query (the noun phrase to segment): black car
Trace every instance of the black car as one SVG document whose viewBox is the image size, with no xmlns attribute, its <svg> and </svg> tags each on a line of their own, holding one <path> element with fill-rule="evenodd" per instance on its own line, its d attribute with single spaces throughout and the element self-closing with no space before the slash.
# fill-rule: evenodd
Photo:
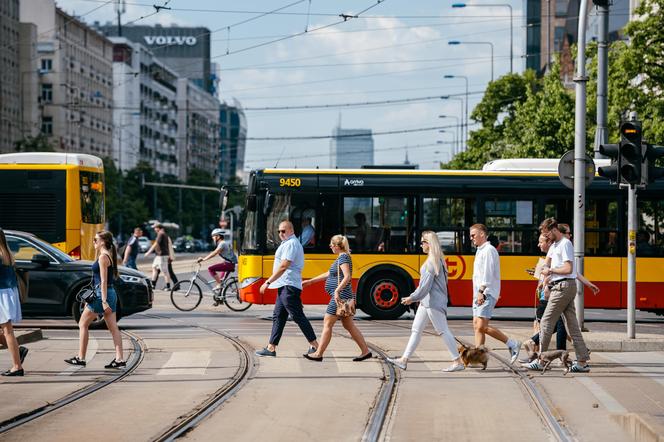
<svg viewBox="0 0 664 442">
<path fill-rule="evenodd" d="M 28 233 L 6 230 L 6 234 L 8 245 L 16 261 L 16 266 L 19 271 L 27 271 L 29 276 L 29 295 L 22 307 L 23 317 L 48 316 L 72 316 L 78 321 L 84 306 L 76 300 L 76 294 L 89 283 L 92 275 L 91 267 L 93 263 L 89 261 L 77 261 L 53 246 Z M 117 318 L 150 309 L 153 301 L 153 292 L 148 279 L 141 272 L 125 267 L 119 266 L 119 278 L 113 283 L 118 296 L 118 304 Z M 94 325 L 100 325 L 101 321 Z"/>
</svg>

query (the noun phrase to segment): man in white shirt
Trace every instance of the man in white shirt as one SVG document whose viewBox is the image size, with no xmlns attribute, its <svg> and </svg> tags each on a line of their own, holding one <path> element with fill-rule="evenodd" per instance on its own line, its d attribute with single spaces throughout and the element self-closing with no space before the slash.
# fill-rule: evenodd
<svg viewBox="0 0 664 442">
<path fill-rule="evenodd" d="M 557 221 L 553 218 L 547 218 L 540 226 L 542 233 L 549 236 L 554 242 L 547 255 L 547 259 L 551 258 L 551 264 L 549 268 L 545 268 L 541 273 L 547 277 L 547 282 L 550 287 L 550 293 L 546 309 L 542 317 L 540 329 L 540 346 L 542 352 L 547 351 L 555 325 L 558 319 L 562 315 L 568 333 L 572 338 L 577 360 L 572 366 L 570 372 L 589 372 L 591 367 L 587 364 L 589 353 L 584 341 L 576 316 L 574 301 L 576 296 L 576 279 L 577 275 L 574 263 L 574 248 L 571 242 L 559 230 Z M 542 370 L 540 361 L 534 361 L 527 367 L 534 370 Z"/>
<path fill-rule="evenodd" d="M 488 232 L 486 226 L 482 224 L 476 224 L 470 227 L 470 238 L 476 248 L 473 272 L 473 324 L 475 335 L 475 346 L 484 345 L 487 334 L 492 337 L 505 343 L 510 353 L 511 363 L 517 360 L 522 342 L 510 338 L 498 329 L 489 325 L 493 310 L 499 298 L 500 292 L 500 262 L 498 254 L 495 248 L 488 240 Z"/>
</svg>

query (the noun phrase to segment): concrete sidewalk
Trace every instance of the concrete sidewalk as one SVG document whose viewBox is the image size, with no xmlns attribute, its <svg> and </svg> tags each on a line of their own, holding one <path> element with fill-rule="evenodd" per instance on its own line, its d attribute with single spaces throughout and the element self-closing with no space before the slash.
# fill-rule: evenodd
<svg viewBox="0 0 664 442">
<path fill-rule="evenodd" d="M 43 339 L 42 329 L 15 329 L 14 332 L 15 335 L 20 346 L 21 345 L 36 342 Z M 0 345 L 0 349 L 4 349 L 5 347 Z"/>
</svg>

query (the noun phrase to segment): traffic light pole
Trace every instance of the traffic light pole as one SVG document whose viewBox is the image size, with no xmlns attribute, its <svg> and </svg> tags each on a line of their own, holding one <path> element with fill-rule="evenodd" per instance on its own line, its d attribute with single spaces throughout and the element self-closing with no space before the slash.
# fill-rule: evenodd
<svg viewBox="0 0 664 442">
<path fill-rule="evenodd" d="M 636 300 L 636 234 L 638 222 L 637 215 L 636 185 L 630 185 L 628 191 L 628 231 L 627 248 L 628 252 L 627 259 L 627 333 L 629 339 L 634 339 L 636 333 L 635 328 Z"/>
<path fill-rule="evenodd" d="M 575 266 L 578 273 L 584 274 L 585 229 L 586 173 L 586 83 L 588 79 L 585 69 L 586 61 L 585 52 L 587 12 L 588 0 L 581 0 L 578 17 L 577 70 L 574 78 L 576 95 L 575 102 L 575 138 L 574 161 L 574 233 L 574 248 Z M 576 313 L 579 326 L 583 331 L 584 325 L 584 292 L 582 283 L 577 280 L 577 294 L 575 300 Z"/>
</svg>

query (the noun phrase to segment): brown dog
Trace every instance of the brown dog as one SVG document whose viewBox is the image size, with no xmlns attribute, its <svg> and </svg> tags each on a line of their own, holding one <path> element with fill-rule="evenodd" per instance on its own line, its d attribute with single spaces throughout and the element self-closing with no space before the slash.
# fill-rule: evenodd
<svg viewBox="0 0 664 442">
<path fill-rule="evenodd" d="M 567 374 L 570 370 L 572 363 L 569 359 L 569 351 L 565 350 L 553 350 L 540 353 L 538 356 L 540 362 L 543 366 L 542 374 L 544 373 L 552 362 L 557 359 L 560 359 L 562 363 L 566 368 L 565 373 L 563 374 Z"/>
<path fill-rule="evenodd" d="M 480 364 L 483 365 L 482 370 L 486 370 L 487 365 L 488 361 L 488 350 L 483 344 L 478 347 L 472 346 L 473 347 L 466 346 L 462 344 L 459 344 L 458 349 L 461 358 L 463 362 L 464 366 Z"/>
</svg>

